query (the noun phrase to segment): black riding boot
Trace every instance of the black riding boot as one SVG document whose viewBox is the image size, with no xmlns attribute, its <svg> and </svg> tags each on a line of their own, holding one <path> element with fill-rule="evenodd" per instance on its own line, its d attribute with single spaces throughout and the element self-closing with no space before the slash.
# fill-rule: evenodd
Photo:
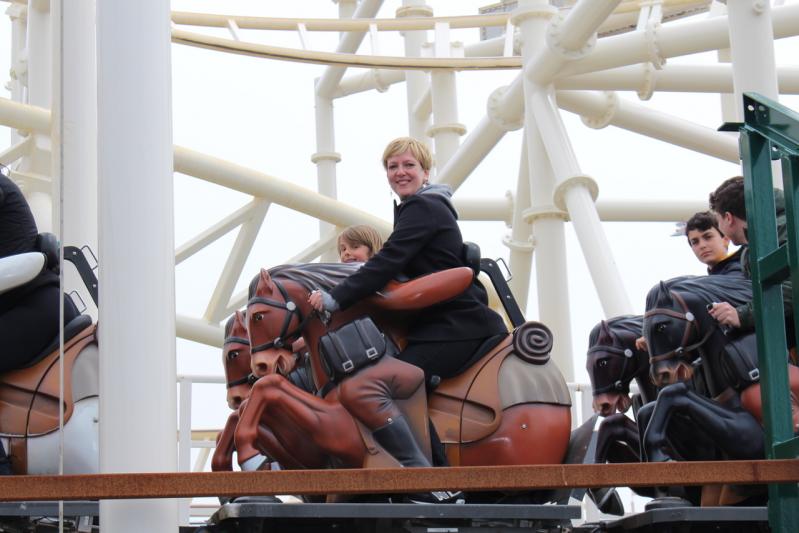
<svg viewBox="0 0 799 533">
<path fill-rule="evenodd" d="M 392 422 L 373 432 L 374 439 L 404 467 L 428 467 L 432 466 L 420 448 L 404 416 L 399 416 L 392 419 Z M 404 501 L 415 503 L 458 503 L 463 501 L 463 495 L 460 491 L 456 492 L 442 491 L 433 491 L 428 493 L 412 494 L 404 495 Z"/>
</svg>

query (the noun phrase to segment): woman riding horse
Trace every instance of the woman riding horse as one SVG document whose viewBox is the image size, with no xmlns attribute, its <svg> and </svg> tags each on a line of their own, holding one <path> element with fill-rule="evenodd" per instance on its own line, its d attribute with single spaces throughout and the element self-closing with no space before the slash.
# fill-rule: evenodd
<svg viewBox="0 0 799 533">
<path fill-rule="evenodd" d="M 350 412 L 372 431 L 375 439 L 405 466 L 431 466 L 414 440 L 409 427 L 392 398 L 406 394 L 402 389 L 413 389 L 422 380 L 430 384 L 436 377 L 445 378 L 458 374 L 478 350 L 490 348 L 508 334 L 501 317 L 488 308 L 485 289 L 474 280 L 466 291 L 450 300 L 419 312 L 408 329 L 408 345 L 397 355 L 396 362 L 402 361 L 415 366 L 399 365 L 389 373 L 379 365 L 368 367 L 340 384 L 340 400 Z M 334 311 L 347 308 L 380 290 L 391 280 L 401 274 L 413 278 L 434 272 L 466 265 L 463 256 L 464 243 L 457 223 L 457 213 L 450 202 L 451 190 L 447 187 L 427 183 L 433 157 L 426 146 L 413 138 L 400 138 L 390 142 L 383 154 L 383 163 L 391 189 L 399 196 L 401 203 L 395 206 L 394 230 L 382 249 L 356 272 L 327 293 L 323 291 L 313 293 L 308 300 L 317 311 Z M 433 436 L 434 449 L 442 450 L 438 437 Z M 441 450 L 437 455 L 440 461 L 446 461 Z"/>
</svg>

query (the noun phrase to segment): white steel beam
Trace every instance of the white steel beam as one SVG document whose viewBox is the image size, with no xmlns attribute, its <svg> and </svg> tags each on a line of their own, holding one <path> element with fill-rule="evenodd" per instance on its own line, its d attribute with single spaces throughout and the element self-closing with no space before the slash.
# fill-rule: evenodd
<svg viewBox="0 0 799 533">
<path fill-rule="evenodd" d="M 255 196 L 342 227 L 357 224 L 370 224 L 385 236 L 391 233 L 391 224 L 380 218 L 348 205 L 287 181 L 223 160 L 182 147 L 174 146 L 175 171 Z"/>
<path fill-rule="evenodd" d="M 774 32 L 772 27 L 770 2 L 763 0 L 736 0 L 727 3 L 727 9 L 729 25 L 729 38 L 733 70 L 734 88 L 734 100 L 736 108 L 737 121 L 742 122 L 744 115 L 742 95 L 747 91 L 754 91 L 774 100 L 778 100 L 778 87 L 775 73 Z"/>
<path fill-rule="evenodd" d="M 336 66 L 329 66 L 317 81 L 316 86 L 316 94 L 322 97 L 329 99 L 334 95 L 341 80 L 346 70 L 346 67 Z M 353 31 L 346 34 L 340 41 L 336 49 L 336 53 L 353 53 L 357 50 L 366 34 L 366 31 Z M 374 18 L 383 3 L 383 0 L 361 0 L 351 18 Z"/>
<path fill-rule="evenodd" d="M 251 218 L 253 214 L 262 205 L 262 200 L 255 198 L 254 199 L 226 217 L 177 248 L 175 252 L 175 263 L 179 264 L 233 229 Z"/>
<path fill-rule="evenodd" d="M 740 162 L 737 139 L 715 130 L 647 107 L 632 101 L 621 99 L 613 93 L 601 93 L 578 91 L 557 91 L 557 102 L 559 107 L 582 116 L 585 124 L 593 128 L 601 128 L 612 125 L 678 146 L 734 163 Z"/>
<path fill-rule="evenodd" d="M 234 244 L 229 254 L 217 284 L 211 297 L 205 313 L 202 318 L 213 323 L 219 322 L 227 315 L 225 306 L 229 301 L 237 282 L 241 276 L 243 269 L 268 210 L 270 204 L 265 201 L 260 201 L 258 206 L 253 210 L 251 219 L 242 224 Z"/>
<path fill-rule="evenodd" d="M 429 91 L 429 76 L 425 71 L 412 70 L 406 71 L 375 69 L 368 73 L 375 88 L 387 89 L 388 85 L 399 81 L 406 80 L 406 97 L 408 113 L 409 135 L 421 141 L 429 143 L 426 133 L 429 126 L 429 113 L 419 117 L 415 111 L 417 102 Z M 426 40 L 426 30 L 403 31 L 405 57 L 420 57 L 423 44 Z M 412 17 L 431 17 L 434 11 L 426 5 L 424 0 L 403 0 L 402 7 L 397 10 L 397 18 Z M 340 82 L 338 94 L 353 92 L 347 78 Z M 358 74 L 351 78 L 356 78 L 362 76 Z"/>
<path fill-rule="evenodd" d="M 175 318 L 171 81 L 169 1 L 165 0 L 141 0 L 134 2 L 97 0 L 98 133 L 100 278 L 100 401 L 100 464 L 102 472 L 177 472 Z M 177 499 L 101 500 L 100 513 L 103 531 L 173 533 L 178 524 Z"/>
</svg>

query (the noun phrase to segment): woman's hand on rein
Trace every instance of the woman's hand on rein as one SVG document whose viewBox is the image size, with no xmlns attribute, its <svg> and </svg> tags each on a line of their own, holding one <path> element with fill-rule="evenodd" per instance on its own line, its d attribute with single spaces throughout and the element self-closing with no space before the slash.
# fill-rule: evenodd
<svg viewBox="0 0 799 533">
<path fill-rule="evenodd" d="M 318 312 L 322 313 L 325 309 L 323 297 L 321 291 L 315 290 L 310 293 L 308 300 L 309 304 Z"/>
</svg>

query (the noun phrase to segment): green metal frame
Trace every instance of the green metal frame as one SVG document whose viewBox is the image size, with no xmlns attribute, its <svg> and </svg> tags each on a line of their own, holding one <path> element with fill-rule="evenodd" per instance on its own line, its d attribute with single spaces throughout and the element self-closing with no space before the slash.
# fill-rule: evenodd
<svg viewBox="0 0 799 533">
<path fill-rule="evenodd" d="M 766 454 L 769 459 L 794 459 L 799 455 L 799 438 L 794 436 L 786 359 L 786 335 L 781 282 L 790 278 L 793 282 L 793 301 L 797 302 L 799 275 L 799 212 L 799 114 L 757 93 L 744 93 L 745 122 L 740 127 L 740 148 L 743 165 L 751 274 L 753 285 L 753 303 L 756 322 L 763 415 L 766 437 Z M 773 532 L 799 533 L 799 484 L 769 485 L 769 522 Z M 780 160 L 786 203 L 787 242 L 781 245 L 778 241 L 773 189 L 772 160 Z M 799 334 L 799 316 L 794 312 L 795 331 Z"/>
</svg>

